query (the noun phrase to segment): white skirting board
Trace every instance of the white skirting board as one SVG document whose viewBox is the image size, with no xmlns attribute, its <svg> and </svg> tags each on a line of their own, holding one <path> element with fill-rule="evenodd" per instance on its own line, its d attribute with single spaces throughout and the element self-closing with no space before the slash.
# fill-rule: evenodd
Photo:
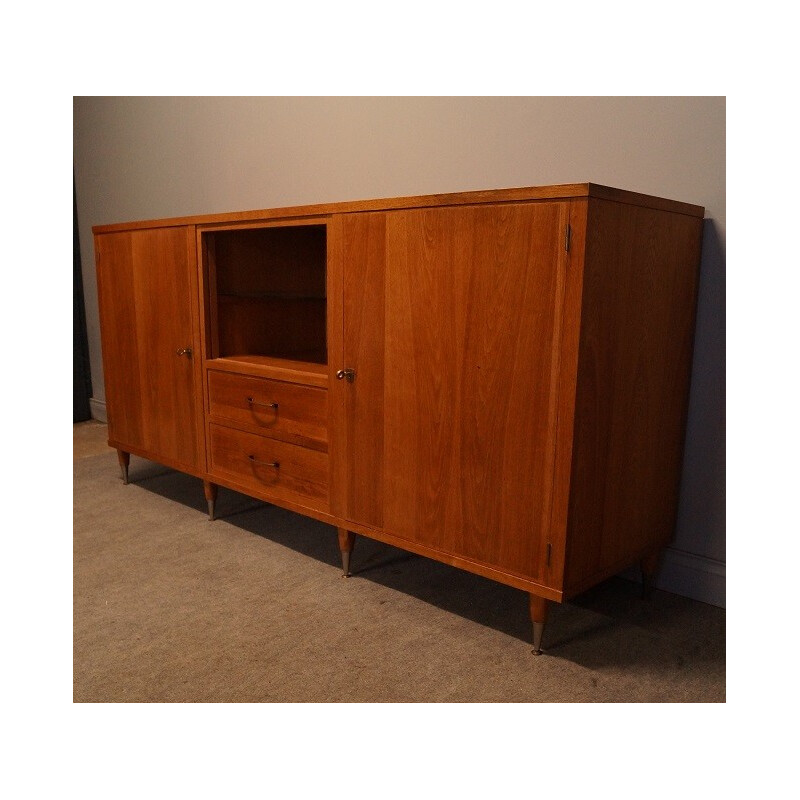
<svg viewBox="0 0 800 800">
<path fill-rule="evenodd" d="M 725 563 L 672 548 L 666 549 L 655 584 L 657 588 L 719 607 L 726 607 Z M 90 408 L 93 419 L 107 423 L 106 403 L 91 397 Z M 638 569 L 630 569 L 620 574 L 623 578 L 640 582 L 641 576 Z"/>
<path fill-rule="evenodd" d="M 726 589 L 725 562 L 685 552 L 677 549 L 667 548 L 664 553 L 663 559 L 655 581 L 656 588 L 723 608 L 726 608 Z M 624 578 L 640 582 L 642 573 L 637 569 L 629 569 L 619 575 Z"/>
<path fill-rule="evenodd" d="M 104 423 L 107 423 L 106 403 L 91 397 L 89 401 L 91 418 Z"/>
</svg>

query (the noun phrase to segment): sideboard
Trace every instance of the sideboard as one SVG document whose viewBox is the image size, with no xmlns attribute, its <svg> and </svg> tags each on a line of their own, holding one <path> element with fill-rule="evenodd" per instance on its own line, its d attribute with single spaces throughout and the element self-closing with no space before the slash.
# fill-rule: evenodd
<svg viewBox="0 0 800 800">
<path fill-rule="evenodd" d="M 673 534 L 685 431 L 704 208 L 589 183 L 338 203 L 104 225 L 93 227 L 110 447 L 116 448 L 126 484 L 131 453 L 201 478 L 212 520 L 220 485 L 335 526 L 347 576 L 356 535 L 368 536 L 529 592 L 534 652 L 540 653 L 549 602 L 562 602 L 636 563 L 648 582 Z"/>
</svg>

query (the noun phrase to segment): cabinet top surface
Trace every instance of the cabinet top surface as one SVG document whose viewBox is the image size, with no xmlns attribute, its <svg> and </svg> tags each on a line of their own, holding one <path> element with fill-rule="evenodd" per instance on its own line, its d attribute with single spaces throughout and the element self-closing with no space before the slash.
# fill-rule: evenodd
<svg viewBox="0 0 800 800">
<path fill-rule="evenodd" d="M 704 207 L 590 183 L 572 184 L 487 190 L 452 193 L 319 204 L 216 214 L 210 214 L 128 222 L 94 226 L 92 230 L 96 234 L 148 228 L 187 225 L 211 225 L 255 222 L 291 218 L 318 217 L 333 214 L 395 210 L 430 207 L 544 200 L 567 200 L 593 197 L 703 218 Z"/>
</svg>

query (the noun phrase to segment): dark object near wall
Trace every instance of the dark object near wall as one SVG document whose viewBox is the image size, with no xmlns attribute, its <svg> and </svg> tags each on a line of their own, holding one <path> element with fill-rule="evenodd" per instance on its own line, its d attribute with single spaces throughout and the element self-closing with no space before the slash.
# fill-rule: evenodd
<svg viewBox="0 0 800 800">
<path fill-rule="evenodd" d="M 75 188 L 73 182 L 73 262 L 74 266 L 73 281 L 73 423 L 90 419 L 91 415 L 89 402 L 92 392 L 83 290 Z"/>
</svg>

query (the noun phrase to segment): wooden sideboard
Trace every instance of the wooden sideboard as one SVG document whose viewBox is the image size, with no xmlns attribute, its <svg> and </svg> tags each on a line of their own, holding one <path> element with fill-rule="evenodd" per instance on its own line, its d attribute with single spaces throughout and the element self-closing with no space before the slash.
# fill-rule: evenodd
<svg viewBox="0 0 800 800">
<path fill-rule="evenodd" d="M 346 575 L 356 534 L 368 536 L 529 592 L 535 652 L 539 653 L 548 608 L 639 562 L 648 578 L 673 534 L 685 430 L 704 208 L 591 184 L 575 184 L 309 206 L 97 226 L 94 230 L 110 446 L 117 449 L 125 482 L 131 453 L 201 478 L 212 519 L 220 485 L 336 526 Z"/>
</svg>

